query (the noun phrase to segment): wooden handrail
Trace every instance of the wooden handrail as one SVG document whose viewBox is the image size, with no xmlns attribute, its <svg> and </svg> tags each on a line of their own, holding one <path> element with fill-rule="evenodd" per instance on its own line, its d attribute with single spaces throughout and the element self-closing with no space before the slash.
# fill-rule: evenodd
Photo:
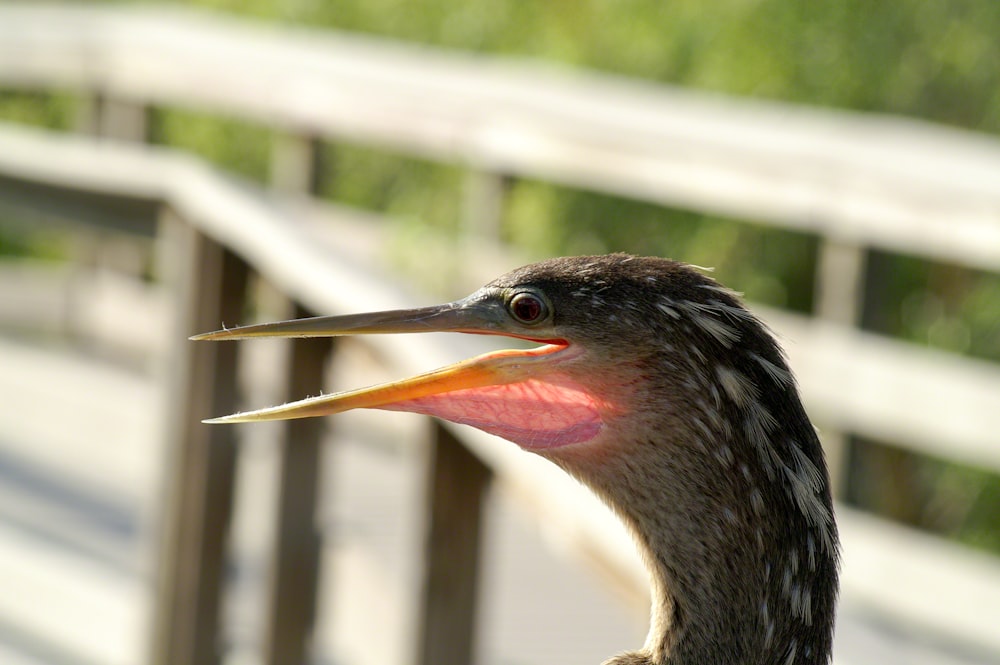
<svg viewBox="0 0 1000 665">
<path fill-rule="evenodd" d="M 308 135 L 381 145 L 443 161 L 799 229 L 886 250 L 921 255 L 992 270 L 1000 264 L 1000 140 L 908 120 L 725 98 L 595 75 L 568 75 L 508 61 L 469 57 L 332 32 L 275 29 L 201 13 L 145 7 L 12 4 L 0 6 L 0 86 L 94 91 L 136 104 L 177 105 L 229 114 Z"/>
<path fill-rule="evenodd" d="M 191 158 L 167 150 L 123 145 L 96 145 L 89 139 L 24 130 L 0 132 L 0 176 L 17 173 L 48 185 L 161 198 L 203 231 L 242 256 L 269 280 L 314 311 L 330 312 L 405 307 L 416 297 L 372 275 L 360 279 L 357 261 L 344 261 L 350 254 L 340 254 L 329 238 L 340 235 L 321 228 L 337 222 L 338 210 L 314 208 L 254 189 Z M 1000 370 L 990 363 L 966 359 L 791 314 L 757 308 L 786 342 L 808 401 L 828 419 L 853 431 L 911 446 L 917 450 L 1000 470 L 1000 456 L 993 434 L 1000 429 L 1000 413 L 984 405 L 1000 402 Z M 428 368 L 413 362 L 414 354 L 429 364 L 455 361 L 462 351 L 445 352 L 427 339 L 374 338 L 367 340 L 404 373 Z M 481 349 L 478 340 L 464 340 L 457 345 L 468 354 Z M 900 386 L 906 386 L 905 401 L 900 394 Z"/>
</svg>

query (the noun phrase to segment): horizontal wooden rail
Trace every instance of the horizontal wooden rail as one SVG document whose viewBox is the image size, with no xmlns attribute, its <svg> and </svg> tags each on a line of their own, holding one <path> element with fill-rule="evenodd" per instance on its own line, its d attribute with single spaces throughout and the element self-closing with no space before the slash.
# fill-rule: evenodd
<svg viewBox="0 0 1000 665">
<path fill-rule="evenodd" d="M 331 32 L 276 30 L 205 14 L 147 7 L 11 4 L 0 7 L 0 87 L 77 89 L 139 104 L 183 106 L 224 113 L 318 137 L 368 143 L 479 168 L 818 233 L 857 244 L 993 270 L 1000 264 L 1000 140 L 911 121 L 730 99 L 594 75 L 567 75 L 507 61 L 468 57 Z"/>
<path fill-rule="evenodd" d="M 137 193 L 161 199 L 183 219 L 230 250 L 274 284 L 313 311 L 330 313 L 413 305 L 414 298 L 365 266 L 355 244 L 346 252 L 327 240 L 355 227 L 357 213 L 285 199 L 256 189 L 184 156 L 127 144 L 99 144 L 91 139 L 0 127 L 0 175 L 16 172 L 50 186 L 89 187 L 104 197 Z M 1000 403 L 1000 371 L 996 367 L 786 314 L 762 312 L 787 344 L 810 410 L 851 431 L 900 441 L 925 453 L 1000 470 L 993 438 L 999 423 L 995 410 L 976 406 Z M 550 465 L 478 431 L 455 426 L 454 433 L 492 472 L 500 484 L 524 498 L 574 548 L 595 560 L 635 597 L 645 598 L 646 578 L 627 535 L 612 515 L 589 493 Z M 846 556 L 844 590 L 864 589 L 864 603 L 886 612 L 909 617 L 946 635 L 962 637 L 1000 654 L 995 632 L 976 628 L 960 598 L 912 595 L 879 590 L 888 555 L 868 539 L 879 530 L 842 507 Z M 914 537 L 904 553 L 911 570 L 934 576 L 938 587 L 977 588 L 977 606 L 1000 605 L 997 565 L 984 557 L 967 570 L 961 548 L 925 537 Z M 453 338 L 376 336 L 364 339 L 399 375 L 420 371 L 482 351 L 489 340 L 476 337 Z M 951 551 L 956 563 L 943 568 L 940 563 Z"/>
<path fill-rule="evenodd" d="M 50 186 L 89 187 L 95 192 L 131 196 L 136 193 L 164 199 L 205 232 L 236 251 L 265 276 L 314 311 L 344 311 L 401 307 L 411 304 L 413 297 L 373 277 L 360 279 L 356 239 L 345 253 L 332 239 L 348 236 L 358 227 L 352 213 L 335 207 L 311 206 L 255 190 L 188 157 L 165 150 L 125 145 L 96 145 L 89 139 L 8 128 L 0 132 L 0 176 L 16 172 Z M 810 407 L 825 421 L 857 433 L 914 447 L 917 451 L 1000 470 L 1000 455 L 994 434 L 1000 430 L 1000 413 L 989 405 L 1000 404 L 1000 367 L 777 311 L 760 310 L 786 344 Z M 446 352 L 428 339 L 377 337 L 365 341 L 379 346 L 390 362 L 406 372 L 428 369 L 427 365 L 453 362 L 464 351 L 471 354 L 481 340 L 461 340 L 456 351 Z M 349 232 L 331 232 L 338 219 L 349 225 Z M 414 345 L 430 345 L 413 354 Z M 423 359 L 418 367 L 412 357 Z"/>
</svg>

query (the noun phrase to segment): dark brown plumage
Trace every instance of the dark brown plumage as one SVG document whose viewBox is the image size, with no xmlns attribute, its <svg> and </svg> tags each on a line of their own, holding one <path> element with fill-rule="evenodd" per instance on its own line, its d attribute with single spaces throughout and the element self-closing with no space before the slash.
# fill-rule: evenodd
<svg viewBox="0 0 1000 665">
<path fill-rule="evenodd" d="M 240 415 L 234 419 L 251 420 L 319 415 L 357 407 L 389 408 L 429 413 L 498 433 L 560 466 L 595 491 L 629 527 L 651 574 L 653 603 L 649 636 L 642 649 L 606 661 L 612 665 L 820 665 L 829 662 L 836 599 L 838 543 L 823 453 L 780 350 L 767 330 L 742 306 L 735 295 L 695 269 L 668 260 L 617 255 L 553 259 L 514 270 L 462 301 L 438 308 L 265 325 L 206 335 L 215 339 L 278 334 L 321 335 L 444 329 L 522 337 L 550 344 L 537 351 L 484 356 L 453 369 L 403 382 L 390 389 L 367 389 Z"/>
</svg>

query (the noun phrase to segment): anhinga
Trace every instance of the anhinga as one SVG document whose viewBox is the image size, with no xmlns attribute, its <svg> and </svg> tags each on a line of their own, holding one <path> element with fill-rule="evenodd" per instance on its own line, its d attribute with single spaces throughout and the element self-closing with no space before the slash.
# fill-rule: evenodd
<svg viewBox="0 0 1000 665">
<path fill-rule="evenodd" d="M 405 380 L 221 418 L 210 422 L 240 422 L 327 415 L 358 407 L 425 413 L 486 430 L 548 459 L 587 485 L 614 510 L 633 534 L 651 576 L 653 602 L 649 635 L 642 649 L 612 658 L 606 665 L 817 665 L 829 663 L 837 589 L 838 540 L 822 448 L 801 404 L 793 378 L 774 339 L 733 293 L 693 268 L 669 260 L 616 255 L 551 259 L 509 272 L 462 300 L 434 307 L 263 324 L 205 334 L 196 338 L 218 340 L 268 336 L 310 336 L 445 331 L 511 336 L 541 343 L 536 349 L 496 351 Z"/>
</svg>

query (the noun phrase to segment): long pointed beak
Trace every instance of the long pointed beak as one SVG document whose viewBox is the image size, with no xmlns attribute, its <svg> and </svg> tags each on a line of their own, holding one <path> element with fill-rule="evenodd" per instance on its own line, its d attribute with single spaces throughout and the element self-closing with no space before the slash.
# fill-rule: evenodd
<svg viewBox="0 0 1000 665">
<path fill-rule="evenodd" d="M 555 343 L 528 350 L 506 350 L 489 353 L 407 379 L 366 388 L 309 398 L 283 405 L 206 420 L 205 423 L 229 423 L 292 419 L 328 415 L 356 408 L 380 408 L 408 410 L 421 401 L 437 396 L 523 382 L 537 375 L 541 364 L 548 363 L 568 346 L 563 342 L 554 339 Z M 512 330 L 503 306 L 489 298 L 471 297 L 453 303 L 423 308 L 292 320 L 227 329 L 193 336 L 192 340 L 233 340 L 262 337 L 319 337 L 364 334 L 435 332 L 446 331 L 523 337 Z"/>
<path fill-rule="evenodd" d="M 504 334 L 498 329 L 502 319 L 488 301 L 466 299 L 452 303 L 421 308 L 335 316 L 316 317 L 251 325 L 194 335 L 191 340 L 227 341 L 261 337 L 325 337 L 364 334 L 410 333 L 427 332 L 462 332 L 492 334 Z"/>
</svg>

